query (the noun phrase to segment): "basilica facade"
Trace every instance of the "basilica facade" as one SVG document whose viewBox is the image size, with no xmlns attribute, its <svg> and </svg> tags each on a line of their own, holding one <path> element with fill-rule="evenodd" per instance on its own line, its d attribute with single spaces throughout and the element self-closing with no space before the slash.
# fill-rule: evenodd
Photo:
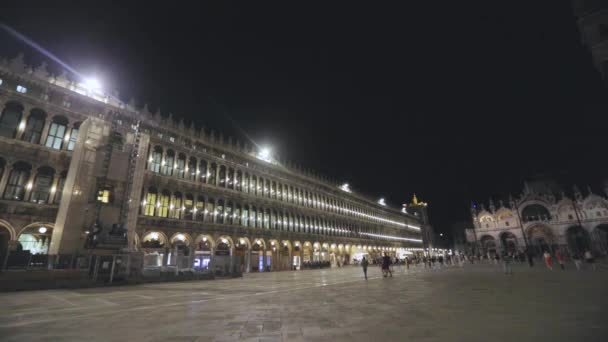
<svg viewBox="0 0 608 342">
<path fill-rule="evenodd" d="M 560 249 L 571 254 L 583 254 L 587 249 L 598 255 L 606 255 L 608 251 L 608 200 L 606 196 L 593 192 L 590 187 L 584 192 L 574 185 L 571 195 L 567 195 L 563 189 L 550 183 L 525 183 L 523 193 L 518 198 L 508 197 L 508 200 L 496 203 L 491 200 L 486 204 L 475 204 L 471 209 L 472 228 L 466 230 L 466 238 L 470 248 L 484 255 L 500 253 L 504 250 L 515 252 L 524 251 L 526 247 L 538 255 L 545 251 L 553 252 Z"/>
<path fill-rule="evenodd" d="M 187 125 L 182 121 L 122 102 L 114 95 L 104 92 L 93 83 L 80 82 L 63 75 L 49 75 L 45 65 L 30 67 L 20 57 L 0 62 L 0 254 L 6 267 L 11 252 L 30 253 L 31 259 L 52 265 L 58 256 L 88 253 L 141 253 L 144 267 L 164 267 L 177 264 L 179 256 L 187 255 L 187 267 L 205 268 L 212 258 L 230 257 L 240 260 L 243 271 L 281 270 L 296 269 L 311 263 L 345 264 L 362 255 L 374 256 L 386 252 L 394 254 L 420 250 L 424 246 L 423 233 L 427 225 L 426 204 L 397 209 L 352 191 L 347 185 L 331 181 L 314 172 L 277 158 L 268 150 L 253 147 L 212 131 Z"/>
</svg>

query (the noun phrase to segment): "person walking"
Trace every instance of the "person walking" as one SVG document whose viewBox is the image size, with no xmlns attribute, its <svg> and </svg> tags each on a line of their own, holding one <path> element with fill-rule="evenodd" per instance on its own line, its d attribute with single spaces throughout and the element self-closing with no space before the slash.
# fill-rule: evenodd
<svg viewBox="0 0 608 342">
<path fill-rule="evenodd" d="M 533 267 L 534 265 L 533 257 L 532 252 L 529 248 L 527 248 L 525 253 L 528 261 L 529 267 Z"/>
<path fill-rule="evenodd" d="M 561 252 L 560 249 L 558 249 L 555 254 L 555 257 L 559 264 L 562 271 L 566 270 L 565 269 L 564 261 L 564 257 Z"/>
<path fill-rule="evenodd" d="M 581 257 L 578 253 L 574 253 L 572 257 L 574 263 L 577 270 L 578 271 L 580 271 L 581 267 Z"/>
<path fill-rule="evenodd" d="M 590 250 L 586 250 L 584 254 L 585 260 L 591 267 L 592 271 L 596 269 L 594 257 L 591 252 Z"/>
<path fill-rule="evenodd" d="M 364 275 L 366 281 L 368 279 L 367 274 L 367 270 L 369 263 L 366 258 L 367 257 L 363 257 L 362 262 L 361 260 L 361 265 Z"/>
<path fill-rule="evenodd" d="M 551 256 L 548 251 L 545 250 L 544 254 L 543 255 L 545 264 L 548 269 L 552 271 L 552 261 Z"/>
<path fill-rule="evenodd" d="M 505 250 L 502 253 L 502 260 L 504 273 L 507 275 L 510 274 L 512 274 L 512 271 L 510 263 L 511 261 L 511 257 L 510 253 Z"/>
<path fill-rule="evenodd" d="M 390 269 L 391 262 L 391 258 L 389 257 L 387 253 L 386 252 L 384 256 L 382 259 L 382 267 L 383 277 L 387 277 L 389 273 L 390 275 L 390 277 L 392 277 L 392 273 Z"/>
</svg>

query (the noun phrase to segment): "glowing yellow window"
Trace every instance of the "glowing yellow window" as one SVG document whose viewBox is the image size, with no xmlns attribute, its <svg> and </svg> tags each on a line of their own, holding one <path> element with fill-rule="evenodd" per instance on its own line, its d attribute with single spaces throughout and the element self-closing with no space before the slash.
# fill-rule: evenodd
<svg viewBox="0 0 608 342">
<path fill-rule="evenodd" d="M 106 189 L 102 190 L 99 190 L 98 193 L 97 200 L 103 203 L 109 203 L 110 195 L 110 190 Z"/>
</svg>

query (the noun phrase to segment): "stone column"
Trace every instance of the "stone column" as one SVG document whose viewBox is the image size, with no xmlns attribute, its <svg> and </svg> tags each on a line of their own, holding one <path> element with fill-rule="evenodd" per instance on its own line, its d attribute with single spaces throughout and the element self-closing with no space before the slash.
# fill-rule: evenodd
<svg viewBox="0 0 608 342">
<path fill-rule="evenodd" d="M 82 230 L 85 225 L 87 216 L 93 213 L 95 207 L 88 204 L 88 199 L 95 190 L 95 169 L 96 159 L 103 157 L 96 152 L 107 141 L 110 130 L 108 123 L 94 117 L 90 117 L 83 122 L 80 128 L 80 132 L 72 156 L 64 186 L 64 190 L 56 218 L 49 250 L 49 255 L 77 253 L 83 247 L 81 238 Z"/>
<path fill-rule="evenodd" d="M 128 201 L 126 222 L 124 222 L 124 227 L 127 231 L 128 247 L 130 252 L 135 252 L 135 243 L 137 218 L 139 213 L 139 206 L 142 201 L 141 197 L 143 186 L 144 176 L 148 152 L 149 142 L 150 138 L 148 134 L 141 133 L 140 138 L 138 152 L 134 154 L 136 159 L 135 164 L 135 168 L 132 179 L 126 180 L 131 183 L 131 185 Z"/>
</svg>

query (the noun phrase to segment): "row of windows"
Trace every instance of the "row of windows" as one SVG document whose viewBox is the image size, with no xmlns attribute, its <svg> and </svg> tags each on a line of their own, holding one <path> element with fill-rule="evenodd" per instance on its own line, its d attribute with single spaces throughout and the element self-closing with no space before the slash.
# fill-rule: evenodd
<svg viewBox="0 0 608 342">
<path fill-rule="evenodd" d="M 156 188 L 148 188 L 141 205 L 141 211 L 143 215 L 221 224 L 238 225 L 246 227 L 271 229 L 285 231 L 340 236 L 353 236 L 363 233 L 363 229 L 358 225 L 302 215 L 280 212 L 273 209 L 259 208 L 251 205 L 244 205 L 221 199 L 214 199 L 199 195 L 188 194 L 184 195 L 178 192 L 172 193 L 166 190 L 158 192 Z M 365 233 L 377 233 L 376 229 L 365 227 Z"/>
<path fill-rule="evenodd" d="M 379 223 L 395 224 L 402 227 L 419 228 L 415 226 L 411 226 L 401 222 L 388 219 L 381 217 L 374 211 L 357 207 L 347 203 L 295 187 L 283 184 L 224 166 L 187 156 L 182 153 L 176 153 L 170 149 L 165 151 L 159 146 L 150 147 L 147 170 L 166 176 L 170 176 L 188 180 L 231 189 L 260 196 L 304 206 L 367 219 Z"/>
<path fill-rule="evenodd" d="M 41 167 L 36 170 L 35 177 L 31 181 L 32 173 L 32 166 L 24 162 L 16 162 L 8 175 L 8 179 L 2 195 L 3 199 L 19 201 L 28 201 L 41 204 L 50 203 L 60 204 L 61 199 L 67 172 L 60 172 L 57 184 L 53 184 L 55 176 L 55 169 L 45 166 Z M 0 175 L 4 174 L 4 170 L 6 166 L 4 160 L 0 158 Z M 28 198 L 25 197 L 28 190 L 31 190 Z"/>
<path fill-rule="evenodd" d="M 59 115 L 53 117 L 50 122 L 48 131 L 45 138 L 43 137 L 44 129 L 48 119 L 47 113 L 40 109 L 32 109 L 29 114 L 26 121 L 23 121 L 23 106 L 16 102 L 9 102 L 5 106 L 0 117 L 0 136 L 13 139 L 18 137 L 22 140 L 30 143 L 37 144 L 43 143 L 46 147 L 59 150 L 64 148 L 70 151 L 74 149 L 78 135 L 80 123 L 75 123 L 70 131 L 68 128 L 68 119 Z M 43 138 L 45 139 L 42 143 Z"/>
</svg>

